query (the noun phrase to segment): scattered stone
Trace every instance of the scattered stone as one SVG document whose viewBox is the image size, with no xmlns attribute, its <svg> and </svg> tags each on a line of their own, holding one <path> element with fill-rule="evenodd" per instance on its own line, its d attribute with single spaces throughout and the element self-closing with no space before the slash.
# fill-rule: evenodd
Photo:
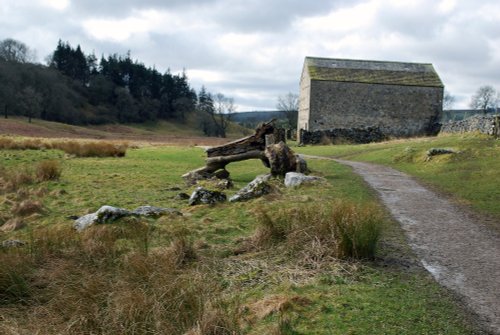
<svg viewBox="0 0 500 335">
<path fill-rule="evenodd" d="M 197 171 L 195 170 L 182 175 L 182 177 L 185 181 L 187 185 L 195 185 L 199 182 L 197 181 L 209 179 L 213 176 L 209 173 L 208 173 L 201 171 Z"/>
<path fill-rule="evenodd" d="M 98 223 L 102 223 L 102 224 L 111 222 L 131 214 L 129 211 L 124 209 L 106 205 L 104 206 L 103 206 L 95 213 L 97 217 L 96 220 Z"/>
<path fill-rule="evenodd" d="M 218 191 L 212 191 L 205 189 L 202 187 L 197 187 L 195 191 L 192 194 L 189 199 L 189 205 L 208 204 L 212 205 L 218 202 L 224 202 L 227 198 L 225 194 Z"/>
<path fill-rule="evenodd" d="M 77 231 L 81 231 L 94 224 L 101 224 L 110 223 L 121 218 L 129 216 L 139 216 L 152 217 L 156 218 L 166 214 L 178 215 L 182 215 L 182 213 L 175 209 L 171 208 L 162 208 L 148 205 L 146 206 L 141 206 L 132 211 L 128 211 L 128 210 L 111 206 L 102 206 L 97 212 L 85 215 L 81 217 L 71 216 L 76 219 L 73 226 Z"/>
<path fill-rule="evenodd" d="M 271 190 L 271 186 L 268 182 L 271 177 L 271 174 L 267 174 L 265 175 L 259 175 L 252 181 L 243 188 L 241 189 L 234 195 L 228 200 L 231 202 L 244 201 L 260 197 L 264 195 L 269 194 Z"/>
<path fill-rule="evenodd" d="M 446 148 L 431 148 L 426 153 L 428 157 L 437 156 L 435 155 L 450 154 L 457 153 L 455 150 Z"/>
<path fill-rule="evenodd" d="M 214 186 L 218 189 L 222 190 L 226 189 L 230 189 L 234 186 L 232 180 L 228 178 L 229 179 L 221 179 L 216 181 Z"/>
<path fill-rule="evenodd" d="M 10 248 L 21 247 L 27 244 L 26 243 L 26 242 L 20 240 L 14 239 L 10 239 L 2 242 L 2 247 L 5 248 Z"/>
<path fill-rule="evenodd" d="M 187 194 L 182 192 L 180 193 L 179 193 L 173 198 L 176 200 L 186 200 L 190 198 L 191 197 Z"/>
<path fill-rule="evenodd" d="M 140 206 L 131 212 L 132 215 L 141 216 L 152 217 L 156 218 L 165 215 L 169 214 L 182 215 L 182 213 L 175 209 L 169 208 L 163 208 L 152 206 Z"/>
<path fill-rule="evenodd" d="M 91 225 L 97 222 L 97 215 L 96 213 L 92 213 L 83 216 L 74 221 L 73 227 L 78 231 L 82 231 Z"/>
<path fill-rule="evenodd" d="M 230 175 L 230 174 L 226 169 L 222 169 L 215 172 L 214 176 L 219 179 L 228 179 Z"/>
<path fill-rule="evenodd" d="M 305 175 L 302 173 L 292 172 L 288 172 L 285 176 L 285 180 L 284 182 L 286 187 L 296 187 L 302 185 L 300 184 L 308 183 L 312 183 L 322 181 L 325 179 L 320 177 L 314 176 L 309 176 Z"/>
</svg>

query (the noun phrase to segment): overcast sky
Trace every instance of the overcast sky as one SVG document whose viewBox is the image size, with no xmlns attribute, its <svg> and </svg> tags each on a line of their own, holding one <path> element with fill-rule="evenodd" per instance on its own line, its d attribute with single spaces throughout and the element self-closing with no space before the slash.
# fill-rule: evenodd
<svg viewBox="0 0 500 335">
<path fill-rule="evenodd" d="M 192 85 L 197 90 L 204 84 L 211 93 L 220 92 L 235 99 L 239 111 L 275 109 L 277 96 L 292 92 L 297 93 L 304 56 L 419 62 L 433 63 L 448 91 L 457 98 L 454 108 L 467 108 L 472 94 L 482 85 L 491 85 L 500 91 L 500 0 L 308 0 L 33 0 L 0 0 L 0 39 L 11 37 L 21 41 L 36 50 L 40 63 L 55 49 L 58 40 L 68 41 L 75 48 L 79 43 L 86 54 L 93 52 L 99 57 L 113 53 L 124 54 L 130 49 L 132 57 L 163 72 L 169 67 L 174 74 L 185 68 Z"/>
</svg>

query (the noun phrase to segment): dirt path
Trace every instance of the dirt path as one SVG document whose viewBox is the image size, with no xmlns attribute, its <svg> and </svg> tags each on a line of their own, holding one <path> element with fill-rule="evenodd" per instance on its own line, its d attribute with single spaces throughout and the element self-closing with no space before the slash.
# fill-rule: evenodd
<svg viewBox="0 0 500 335">
<path fill-rule="evenodd" d="M 362 176 L 369 185 L 377 191 L 383 202 L 403 228 L 411 246 L 425 267 L 440 284 L 456 292 L 463 300 L 469 309 L 479 316 L 481 322 L 492 334 L 500 334 L 500 237 L 482 225 L 465 211 L 442 197 L 418 184 L 414 179 L 403 173 L 388 167 L 367 163 L 337 160 L 335 161 L 352 167 L 355 172 Z"/>
</svg>

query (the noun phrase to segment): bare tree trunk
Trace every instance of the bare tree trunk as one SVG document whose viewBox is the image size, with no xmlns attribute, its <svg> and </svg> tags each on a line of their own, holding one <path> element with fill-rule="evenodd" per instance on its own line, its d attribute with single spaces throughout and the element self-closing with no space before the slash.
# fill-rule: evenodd
<svg viewBox="0 0 500 335">
<path fill-rule="evenodd" d="M 277 132 L 272 120 L 259 126 L 255 131 L 254 135 L 248 136 L 221 146 L 213 147 L 206 150 L 207 157 L 205 166 L 189 172 L 181 176 L 186 180 L 190 181 L 202 179 L 207 179 L 218 175 L 218 171 L 222 171 L 221 175 L 226 177 L 230 175 L 225 168 L 230 163 L 250 159 L 260 159 L 265 166 L 271 169 L 272 174 L 278 176 L 284 176 L 286 172 L 293 171 L 305 172 L 306 168 L 303 161 L 282 141 L 274 145 L 274 140 L 277 134 L 279 140 L 281 133 Z"/>
</svg>

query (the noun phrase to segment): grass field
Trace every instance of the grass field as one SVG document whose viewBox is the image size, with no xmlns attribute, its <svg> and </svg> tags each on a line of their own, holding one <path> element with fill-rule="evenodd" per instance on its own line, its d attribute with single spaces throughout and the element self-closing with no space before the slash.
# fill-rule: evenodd
<svg viewBox="0 0 500 335">
<path fill-rule="evenodd" d="M 79 158 L 57 150 L 0 150 L 1 174 L 3 184 L 12 175 L 20 176 L 16 187 L 4 188 L 0 195 L 0 228 L 15 219 L 20 229 L 0 231 L 0 241 L 16 238 L 26 241 L 27 247 L 0 249 L 0 334 L 348 334 L 470 334 L 475 330 L 468 324 L 470 319 L 446 290 L 439 287 L 414 259 L 398 226 L 385 215 L 372 191 L 347 168 L 330 161 L 310 160 L 309 165 L 314 174 L 325 177 L 327 183 L 295 189 L 284 189 L 279 181 L 272 181 L 275 188 L 270 195 L 249 202 L 189 207 L 185 200 L 176 200 L 175 195 L 180 192 L 190 193 L 195 187 L 186 187 L 180 175 L 204 164 L 204 151 L 196 147 L 155 146 L 130 147 L 125 157 Z M 337 240 L 328 240 L 314 230 L 318 221 L 328 226 L 332 215 L 329 208 L 353 217 L 381 216 L 383 230 L 374 258 L 354 258 L 331 252 Z M 69 215 L 79 216 L 95 211 L 104 204 L 131 209 L 143 205 L 177 208 L 183 212 L 183 217 L 166 216 L 159 219 L 125 219 L 114 224 L 93 226 L 82 233 L 74 232 Z M 228 167 L 236 187 L 227 191 L 228 197 L 259 174 L 268 172 L 259 161 L 233 163 Z M 38 180 L 36 170 L 40 161 L 57 161 L 61 170 L 59 178 Z M 316 147 L 299 149 L 309 153 L 331 155 L 348 153 L 348 147 Z M 23 202 L 31 205 L 32 211 L 19 211 Z M 398 144 L 393 154 L 400 153 L 408 144 Z M 354 149 L 368 155 L 369 146 Z M 440 158 L 429 163 L 435 165 L 441 162 Z"/>
</svg>

